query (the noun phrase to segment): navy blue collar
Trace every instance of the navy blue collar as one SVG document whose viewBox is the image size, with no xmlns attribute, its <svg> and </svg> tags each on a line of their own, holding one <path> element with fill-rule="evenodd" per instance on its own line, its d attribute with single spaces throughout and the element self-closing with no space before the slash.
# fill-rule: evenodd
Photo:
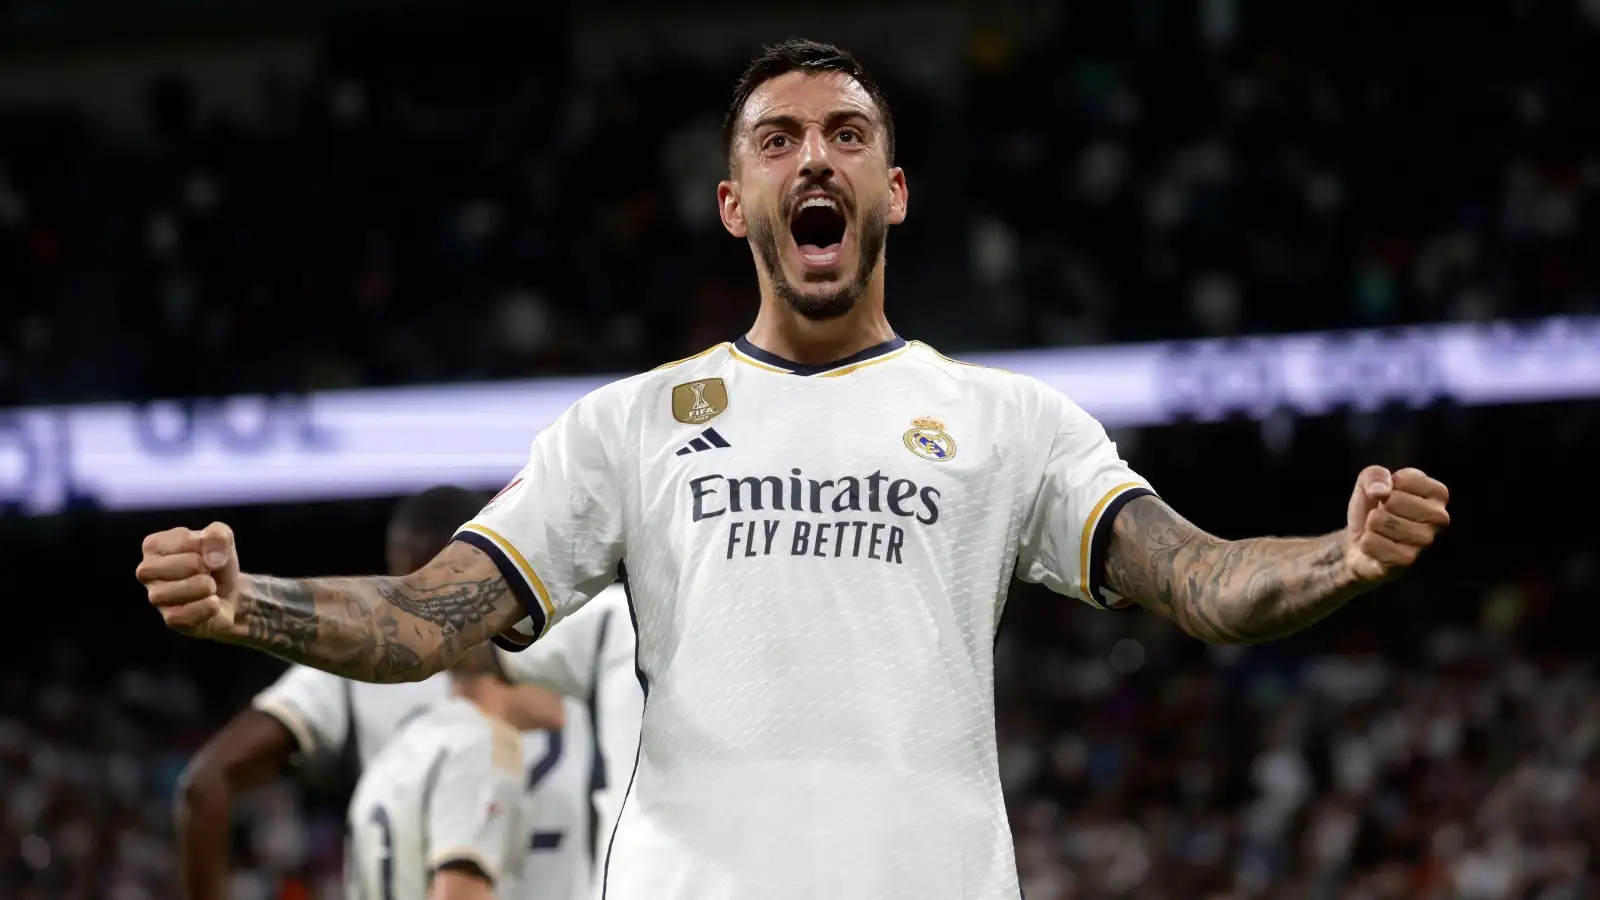
<svg viewBox="0 0 1600 900">
<path fill-rule="evenodd" d="M 804 364 L 788 360 L 755 346 L 744 335 L 737 338 L 733 345 L 739 352 L 767 365 L 787 370 L 793 375 L 811 376 L 867 361 L 884 355 L 906 346 L 906 340 L 896 335 L 890 339 L 862 350 L 847 357 L 825 364 Z"/>
</svg>

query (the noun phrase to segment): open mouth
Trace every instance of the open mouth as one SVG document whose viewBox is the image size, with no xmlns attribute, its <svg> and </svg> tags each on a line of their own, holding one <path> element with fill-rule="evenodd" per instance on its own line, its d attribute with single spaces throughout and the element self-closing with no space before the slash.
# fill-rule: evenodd
<svg viewBox="0 0 1600 900">
<path fill-rule="evenodd" d="M 790 231 L 808 268 L 830 268 L 839 261 L 847 228 L 845 216 L 837 201 L 825 196 L 813 196 L 803 200 L 794 211 L 790 224 Z"/>
</svg>

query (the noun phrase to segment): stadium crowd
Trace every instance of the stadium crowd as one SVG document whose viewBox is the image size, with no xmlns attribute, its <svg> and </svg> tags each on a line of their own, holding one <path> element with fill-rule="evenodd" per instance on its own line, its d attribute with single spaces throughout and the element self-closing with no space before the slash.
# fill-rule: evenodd
<svg viewBox="0 0 1600 900">
<path fill-rule="evenodd" d="M 1275 666 L 1222 654 L 1182 661 L 1171 630 L 1145 623 L 1114 627 L 1071 620 L 1100 633 L 1076 652 L 1062 653 L 1059 630 L 1048 631 L 1035 651 L 1001 655 L 1014 676 L 1007 702 L 1016 709 L 1002 757 L 1027 898 L 1151 900 L 1265 898 L 1276 900 L 1579 900 L 1600 892 L 1600 702 L 1592 659 L 1533 649 L 1516 637 L 1542 584 L 1494 584 L 1468 600 L 1480 612 L 1479 627 L 1430 627 L 1410 636 L 1421 651 L 1406 659 L 1356 645 Z"/>
<path fill-rule="evenodd" d="M 559 37 L 533 55 L 505 41 L 467 66 L 412 66 L 407 43 L 333 31 L 314 80 L 282 97 L 265 127 L 202 113 L 180 79 L 149 86 L 150 144 L 122 146 L 75 110 L 0 107 L 0 405 L 640 370 L 738 334 L 755 302 L 746 250 L 719 231 L 710 196 L 723 171 L 718 118 L 732 70 L 660 58 L 610 70 L 576 67 Z M 1588 106 L 1600 69 L 1575 62 L 1600 50 L 1600 3 L 1495 3 L 1463 10 L 1420 67 L 1400 13 L 1377 4 L 1203 2 L 1092 5 L 1028 34 L 978 27 L 968 37 L 964 91 L 936 96 L 884 62 L 913 191 L 913 217 L 892 242 L 890 315 L 946 351 L 1591 312 L 1600 307 L 1600 133 Z M 1540 465 L 1573 472 L 1600 441 L 1592 402 L 1521 413 L 1449 412 L 1410 432 L 1386 418 L 1338 418 L 1332 474 L 1343 485 L 1348 464 L 1455 452 L 1441 472 L 1466 500 L 1451 554 L 1375 602 L 1407 614 L 1364 606 L 1304 639 L 1237 652 L 1204 648 L 1144 613 L 1096 614 L 1018 587 L 997 649 L 1002 768 L 1028 900 L 1580 900 L 1600 892 L 1600 672 L 1569 617 L 1600 592 L 1592 521 L 1568 529 L 1563 495 L 1528 498 L 1493 469 L 1530 444 L 1560 446 Z M 271 664 L 213 648 L 176 651 L 147 620 L 89 638 L 63 629 L 0 669 L 0 896 L 22 900 L 154 900 L 176 896 L 171 800 L 179 768 L 208 733 L 272 675 Z M 1210 491 L 1195 518 L 1224 534 L 1239 502 L 1227 479 L 1271 475 L 1281 527 L 1328 527 L 1290 499 L 1326 458 L 1279 422 L 1231 427 L 1229 439 L 1119 435 L 1164 494 Z M 337 881 L 338 809 L 302 800 L 286 781 L 256 794 L 237 821 L 235 898 L 311 898 Z M 86 542 L 124 555 L 140 525 L 78 520 L 48 526 L 0 521 L 0 545 L 57 568 L 79 566 Z M 380 534 L 380 516 L 303 508 L 246 514 L 287 547 L 339 532 Z M 352 552 L 340 549 L 270 560 L 283 573 L 350 568 Z M 119 557 L 98 601 L 144 611 Z M 1502 527 L 1527 500 L 1557 538 Z M 1503 500 L 1471 523 L 1473 489 Z M 1592 473 L 1567 482 L 1568 495 L 1595 498 Z M 959 218 L 917 217 L 922 200 Z M 919 166 L 960 177 L 919 182 Z"/>
<path fill-rule="evenodd" d="M 738 334 L 755 291 L 744 248 L 720 232 L 711 198 L 723 166 L 718 119 L 740 56 L 712 62 L 644 52 L 625 65 L 579 66 L 554 20 L 541 22 L 541 53 L 522 53 L 507 34 L 457 33 L 438 24 L 332 29 L 314 76 L 294 90 L 267 80 L 272 116 L 249 125 L 196 101 L 194 85 L 174 77 L 148 86 L 148 142 L 119 146 L 73 109 L 0 109 L 0 402 L 265 390 L 646 368 Z M 1600 304 L 1600 139 L 1586 101 L 1600 91 L 1590 59 L 1600 46 L 1594 3 L 1489 3 L 1452 19 L 1449 40 L 1429 40 L 1427 66 L 1412 64 L 1429 22 L 1388 8 L 1205 1 L 1081 7 L 1036 30 L 977 28 L 968 35 L 962 90 L 940 92 L 902 73 L 905 59 L 874 59 L 899 108 L 900 155 L 917 195 L 890 257 L 897 321 L 946 351 L 1592 311 Z"/>
</svg>

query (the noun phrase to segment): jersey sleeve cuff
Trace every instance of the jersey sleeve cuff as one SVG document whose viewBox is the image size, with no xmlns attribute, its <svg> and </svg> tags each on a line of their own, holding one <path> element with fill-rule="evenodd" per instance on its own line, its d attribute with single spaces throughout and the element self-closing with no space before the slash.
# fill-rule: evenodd
<svg viewBox="0 0 1600 900">
<path fill-rule="evenodd" d="M 490 864 L 484 855 L 476 850 L 466 847 L 455 847 L 435 853 L 428 861 L 428 871 L 434 872 L 451 865 L 467 864 L 476 869 L 493 885 L 499 881 L 499 873 L 496 867 Z"/>
<path fill-rule="evenodd" d="M 491 643 L 496 647 L 508 653 L 517 653 L 535 644 L 535 639 L 523 634 L 514 627 L 491 637 Z"/>
<path fill-rule="evenodd" d="M 545 631 L 548 620 L 543 594 L 543 586 L 529 568 L 525 570 L 521 560 L 513 558 L 514 549 L 497 534 L 482 526 L 470 525 L 457 532 L 454 539 L 470 545 L 485 553 L 493 562 L 531 621 L 531 636 L 522 635 L 514 627 L 491 639 L 495 645 L 512 653 L 526 648 Z"/>
<path fill-rule="evenodd" d="M 275 719 L 289 731 L 297 745 L 299 753 L 303 756 L 308 756 L 315 750 L 317 743 L 313 733 L 299 712 L 290 705 L 275 698 L 268 697 L 255 699 L 252 703 L 253 708 Z"/>
<path fill-rule="evenodd" d="M 1128 502 L 1142 496 L 1155 496 L 1154 492 L 1143 484 L 1131 483 L 1113 488 L 1097 505 L 1097 513 L 1086 526 L 1085 537 L 1086 548 L 1082 589 L 1087 600 L 1097 608 L 1109 610 L 1127 606 L 1126 600 L 1107 588 L 1104 582 L 1107 557 L 1117 515 Z"/>
</svg>

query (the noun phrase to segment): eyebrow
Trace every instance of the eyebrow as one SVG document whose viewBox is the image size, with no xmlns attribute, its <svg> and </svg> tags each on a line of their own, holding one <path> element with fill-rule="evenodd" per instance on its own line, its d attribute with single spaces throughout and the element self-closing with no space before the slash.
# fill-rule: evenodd
<svg viewBox="0 0 1600 900">
<path fill-rule="evenodd" d="M 775 126 L 792 131 L 799 131 L 803 125 L 796 116 L 781 114 L 766 116 L 752 123 L 750 131 L 758 131 L 767 127 Z M 859 110 L 836 110 L 828 114 L 824 121 L 826 129 L 830 130 L 851 120 L 860 120 L 869 124 L 875 124 L 867 114 Z"/>
</svg>

